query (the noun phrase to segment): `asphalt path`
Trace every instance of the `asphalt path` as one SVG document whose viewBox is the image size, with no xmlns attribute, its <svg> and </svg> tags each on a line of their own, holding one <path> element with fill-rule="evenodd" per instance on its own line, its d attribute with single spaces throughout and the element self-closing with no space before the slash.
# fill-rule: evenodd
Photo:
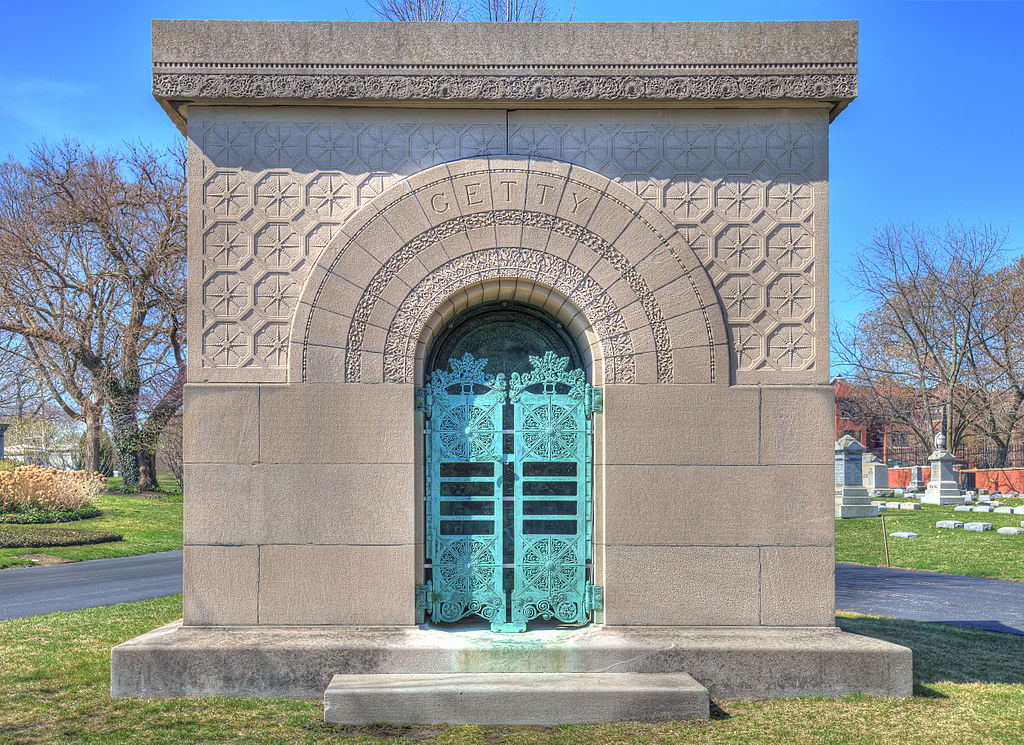
<svg viewBox="0 0 1024 745">
<path fill-rule="evenodd" d="M 104 606 L 178 594 L 182 592 L 182 551 L 176 551 L 117 558 L 93 560 L 47 567 L 10 568 L 0 571 L 0 620 L 54 612 Z"/>
<path fill-rule="evenodd" d="M 970 577 L 900 569 L 893 569 L 836 563 L 836 609 L 875 615 L 972 627 L 1015 634 L 1024 634 L 1024 582 Z"/>
<path fill-rule="evenodd" d="M 836 564 L 836 608 L 842 610 L 921 621 L 946 623 L 1024 635 L 1024 583 L 907 570 Z M 98 560 L 46 567 L 17 568 L 0 571 L 0 619 L 111 605 L 182 593 L 182 551 Z"/>
</svg>

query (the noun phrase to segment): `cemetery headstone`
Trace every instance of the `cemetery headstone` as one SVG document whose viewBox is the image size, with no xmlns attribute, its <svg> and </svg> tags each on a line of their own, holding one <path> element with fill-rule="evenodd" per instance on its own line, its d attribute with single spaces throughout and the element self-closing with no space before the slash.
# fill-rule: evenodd
<svg viewBox="0 0 1024 745">
<path fill-rule="evenodd" d="M 863 484 L 872 497 L 880 499 L 892 497 L 894 492 L 889 487 L 888 466 L 873 453 L 865 453 L 862 463 L 863 475 Z"/>
<path fill-rule="evenodd" d="M 862 458 L 866 448 L 850 435 L 845 435 L 834 445 L 835 489 L 834 495 L 835 505 L 835 518 L 845 518 L 878 517 L 878 508 L 872 505 L 870 497 L 862 482 L 863 474 Z"/>
<path fill-rule="evenodd" d="M 1015 527 L 1009 526 L 1000 528 L 995 531 L 999 534 L 1008 535 L 1024 535 L 1024 527 Z"/>
<path fill-rule="evenodd" d="M 981 532 L 993 530 L 993 524 L 986 522 L 969 522 L 964 524 L 964 530 L 972 532 Z"/>
<path fill-rule="evenodd" d="M 926 488 L 926 483 L 924 479 L 924 470 L 922 466 L 913 466 L 911 469 L 911 474 L 909 483 L 905 490 L 906 493 L 918 493 L 922 491 Z"/>
<path fill-rule="evenodd" d="M 960 490 L 960 486 L 953 468 L 954 456 L 946 448 L 946 438 L 944 433 L 940 432 L 935 437 L 935 449 L 929 457 L 931 465 L 931 477 L 927 485 L 925 493 L 921 498 L 922 503 L 943 505 L 958 504 L 964 503 Z"/>
<path fill-rule="evenodd" d="M 960 521 L 950 520 L 941 520 L 936 522 L 936 528 L 941 529 L 956 529 L 964 527 L 964 523 Z"/>
</svg>

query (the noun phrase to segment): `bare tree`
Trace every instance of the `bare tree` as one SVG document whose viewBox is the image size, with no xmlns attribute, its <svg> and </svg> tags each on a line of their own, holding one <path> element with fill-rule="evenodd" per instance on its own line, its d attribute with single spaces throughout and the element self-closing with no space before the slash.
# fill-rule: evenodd
<svg viewBox="0 0 1024 745">
<path fill-rule="evenodd" d="M 153 456 L 160 430 L 180 407 L 184 381 L 185 207 L 184 155 L 180 147 L 160 154 L 138 146 L 122 152 L 99 153 L 71 140 L 58 146 L 37 145 L 28 164 L 6 163 L 0 176 L 0 329 L 23 337 L 53 394 L 69 403 L 65 410 L 86 420 L 98 450 L 97 410 L 106 405 L 127 488 L 155 487 Z M 154 402 L 147 412 L 145 401 Z"/>
<path fill-rule="evenodd" d="M 876 232 L 869 244 L 860 251 L 848 280 L 855 290 L 869 301 L 871 308 L 853 324 L 837 325 L 833 332 L 835 357 L 853 383 L 862 386 L 870 400 L 862 404 L 882 418 L 901 423 L 914 432 L 923 449 L 929 449 L 945 409 L 949 449 L 956 449 L 983 415 L 991 400 L 985 388 L 992 385 L 994 373 L 976 365 L 975 351 L 1013 332 L 1021 320 L 1019 312 L 996 313 L 1000 301 L 990 277 L 999 269 L 1005 254 L 1006 231 L 983 225 L 974 227 L 952 223 L 940 231 L 890 225 Z"/>
<path fill-rule="evenodd" d="M 45 389 L 41 376 L 28 358 L 24 342 L 19 336 L 0 332 L 0 418 L 15 419 L 23 419 L 37 416 L 42 410 L 46 402 Z"/>
<path fill-rule="evenodd" d="M 462 0 L 367 0 L 371 10 L 382 20 L 432 22 L 459 21 L 465 20 L 466 3 Z"/>
<path fill-rule="evenodd" d="M 993 450 L 992 465 L 1001 467 L 1006 464 L 1013 436 L 1024 423 L 1024 326 L 1021 322 L 1024 317 L 1024 257 L 989 276 L 989 288 L 994 301 L 982 309 L 982 324 L 992 332 L 979 337 L 969 358 L 969 378 L 983 401 L 978 418 L 973 423 L 972 432 L 991 445 Z"/>
<path fill-rule="evenodd" d="M 558 20 L 558 12 L 545 0 L 367 0 L 370 7 L 380 20 L 397 21 L 450 21 L 517 22 L 541 22 Z M 571 21 L 575 6 L 568 17 Z"/>
</svg>

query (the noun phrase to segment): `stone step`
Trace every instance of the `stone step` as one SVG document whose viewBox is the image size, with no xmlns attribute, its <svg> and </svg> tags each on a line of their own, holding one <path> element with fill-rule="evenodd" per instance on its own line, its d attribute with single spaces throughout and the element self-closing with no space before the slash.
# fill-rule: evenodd
<svg viewBox="0 0 1024 745">
<path fill-rule="evenodd" d="M 435 674 L 342 674 L 334 676 L 324 694 L 325 722 L 336 724 L 366 724 L 382 722 L 400 724 L 555 725 L 625 721 L 709 719 L 709 698 L 707 689 L 685 673 L 439 673 Z"/>
</svg>

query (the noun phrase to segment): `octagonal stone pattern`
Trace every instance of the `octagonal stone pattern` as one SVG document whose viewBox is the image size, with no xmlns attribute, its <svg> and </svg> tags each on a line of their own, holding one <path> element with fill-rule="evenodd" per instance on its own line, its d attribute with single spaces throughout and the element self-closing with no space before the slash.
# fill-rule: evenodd
<svg viewBox="0 0 1024 745">
<path fill-rule="evenodd" d="M 719 296 L 730 334 L 732 379 L 735 383 L 814 382 L 827 373 L 826 307 L 827 264 L 826 245 L 827 111 L 807 110 L 693 111 L 449 111 L 288 108 L 262 112 L 221 107 L 195 107 L 190 114 L 190 262 L 202 269 L 190 276 L 190 333 L 201 339 L 200 354 L 190 357 L 190 380 L 274 382 L 288 379 L 288 329 L 303 282 L 320 253 L 357 209 L 387 188 L 428 167 L 461 158 L 507 154 L 532 155 L 570 162 L 617 181 L 666 215 L 701 260 Z"/>
</svg>

